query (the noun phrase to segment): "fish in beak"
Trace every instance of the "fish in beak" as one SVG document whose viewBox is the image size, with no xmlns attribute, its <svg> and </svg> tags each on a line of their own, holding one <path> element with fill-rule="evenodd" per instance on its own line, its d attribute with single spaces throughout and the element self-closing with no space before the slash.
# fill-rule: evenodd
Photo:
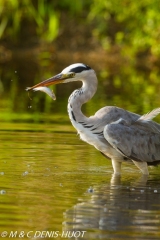
<svg viewBox="0 0 160 240">
<path fill-rule="evenodd" d="M 38 87 L 45 87 L 55 84 L 62 83 L 64 80 L 63 75 L 65 74 L 60 74 L 62 73 L 58 74 L 52 77 L 37 84 L 31 87 L 27 87 L 26 91 L 27 89 L 27 91 L 32 90 Z"/>
<path fill-rule="evenodd" d="M 53 100 L 56 100 L 56 96 L 55 95 L 51 89 L 46 86 L 49 86 L 54 84 L 63 83 L 64 81 L 65 78 L 66 80 L 66 76 L 63 75 L 65 74 L 61 74 L 61 73 L 57 75 L 41 82 L 31 87 L 27 87 L 26 90 L 27 91 L 33 90 L 34 91 L 40 91 L 44 92 L 50 96 Z"/>
<path fill-rule="evenodd" d="M 37 84 L 31 87 L 27 87 L 26 90 L 27 91 L 33 90 L 34 91 L 41 91 L 46 93 L 47 94 L 54 100 L 56 99 L 56 97 L 52 90 L 47 87 L 48 86 L 61 83 L 68 82 L 67 79 L 72 79 L 75 75 L 75 73 L 61 73 L 59 74 L 58 74 L 52 77 Z"/>
</svg>

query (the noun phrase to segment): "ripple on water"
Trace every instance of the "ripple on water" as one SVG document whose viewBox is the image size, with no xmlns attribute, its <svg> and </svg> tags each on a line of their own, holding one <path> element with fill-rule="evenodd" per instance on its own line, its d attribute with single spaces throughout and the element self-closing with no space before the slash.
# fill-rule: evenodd
<svg viewBox="0 0 160 240">
<path fill-rule="evenodd" d="M 108 239 L 113 238 L 130 239 L 159 239 L 160 231 L 159 225 L 160 221 L 160 178 L 157 170 L 147 179 L 141 178 L 132 166 L 124 167 L 122 177 L 117 177 L 112 176 L 112 168 L 111 163 L 104 158 L 92 147 L 80 141 L 77 137 L 75 133 L 71 132 L 70 126 L 63 126 L 66 132 L 62 131 L 62 126 L 44 125 L 43 124 L 37 125 L 27 124 L 26 130 L 20 131 L 22 127 L 19 123 L 11 126 L 17 130 L 4 131 L 0 134 L 1 148 L 0 162 L 1 166 L 0 178 L 1 182 L 0 193 L 0 224 L 4 230 L 15 230 L 24 229 L 24 231 L 31 231 L 35 229 L 41 231 L 45 229 L 60 231 L 62 230 L 62 224 L 64 230 L 87 230 L 83 239 Z M 42 127 L 46 131 L 41 131 Z"/>
</svg>

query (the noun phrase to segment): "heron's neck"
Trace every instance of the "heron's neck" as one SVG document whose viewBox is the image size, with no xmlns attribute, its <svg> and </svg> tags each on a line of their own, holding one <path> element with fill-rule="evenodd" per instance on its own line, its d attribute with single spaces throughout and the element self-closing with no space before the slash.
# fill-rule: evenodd
<svg viewBox="0 0 160 240">
<path fill-rule="evenodd" d="M 97 89 L 97 78 L 95 74 L 91 76 L 91 79 L 86 80 L 88 81 L 82 80 L 82 82 L 83 84 L 81 88 L 74 91 L 69 98 L 68 103 L 68 111 L 70 119 L 73 125 L 74 125 L 79 122 L 86 120 L 87 120 L 87 117 L 82 113 L 81 108 L 82 105 L 87 102 L 92 98 L 95 93 Z"/>
</svg>

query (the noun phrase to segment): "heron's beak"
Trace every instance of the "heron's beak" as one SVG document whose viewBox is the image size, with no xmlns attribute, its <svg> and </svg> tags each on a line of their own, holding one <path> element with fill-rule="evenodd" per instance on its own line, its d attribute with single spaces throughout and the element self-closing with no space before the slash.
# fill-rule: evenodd
<svg viewBox="0 0 160 240">
<path fill-rule="evenodd" d="M 58 74 L 52 77 L 37 84 L 31 87 L 29 87 L 28 86 L 27 91 L 30 90 L 35 89 L 33 88 L 48 86 L 55 84 L 61 83 L 65 82 L 63 81 L 69 77 L 67 76 L 69 75 L 65 74 L 59 73 L 61 74 Z"/>
</svg>

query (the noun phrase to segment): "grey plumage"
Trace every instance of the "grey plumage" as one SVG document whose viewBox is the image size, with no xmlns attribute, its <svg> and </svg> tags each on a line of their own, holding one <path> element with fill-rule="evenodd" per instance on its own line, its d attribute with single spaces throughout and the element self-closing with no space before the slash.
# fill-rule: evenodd
<svg viewBox="0 0 160 240">
<path fill-rule="evenodd" d="M 93 69 L 86 65 L 81 63 L 73 64 L 66 68 L 59 74 L 32 87 L 29 90 L 37 87 L 46 86 L 59 83 L 67 83 L 73 81 L 82 81 L 82 87 L 79 89 L 74 91 L 69 98 L 68 105 L 68 114 L 73 125 L 77 130 L 81 139 L 97 148 L 102 154 L 110 158 L 112 162 L 114 173 L 119 174 L 121 173 L 121 162 L 126 161 L 133 162 L 141 171 L 144 174 L 148 174 L 147 164 L 152 165 L 160 163 L 160 125 L 151 120 L 160 113 L 160 108 L 154 110 L 149 113 L 142 116 L 125 110 L 120 108 L 111 106 L 105 107 L 96 112 L 95 115 L 88 118 L 84 116 L 81 110 L 81 106 L 89 100 L 90 100 L 97 90 L 97 78 Z"/>
</svg>

